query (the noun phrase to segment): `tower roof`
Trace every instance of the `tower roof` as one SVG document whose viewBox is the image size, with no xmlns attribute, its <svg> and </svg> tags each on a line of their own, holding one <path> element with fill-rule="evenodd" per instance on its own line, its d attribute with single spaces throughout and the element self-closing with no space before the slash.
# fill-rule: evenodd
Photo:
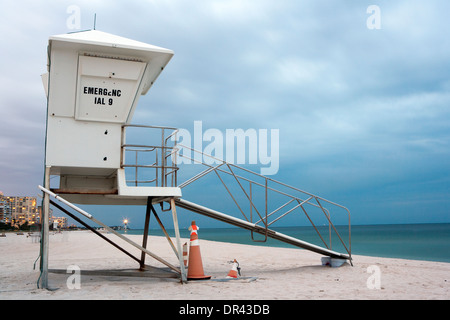
<svg viewBox="0 0 450 320">
<path fill-rule="evenodd" d="M 141 94 L 145 95 L 159 75 L 171 59 L 174 54 L 172 50 L 111 34 L 96 30 L 83 31 L 65 34 L 50 36 L 49 43 L 50 51 L 54 48 L 67 49 L 73 52 L 97 54 L 100 53 L 99 57 L 139 61 L 149 64 L 143 78 L 144 84 Z"/>
<path fill-rule="evenodd" d="M 89 45 L 99 45 L 107 47 L 128 49 L 132 49 L 140 51 L 144 51 L 157 52 L 173 55 L 173 51 L 171 50 L 134 40 L 96 30 L 90 30 L 86 31 L 83 31 L 65 34 L 51 36 L 49 39 L 50 42 L 55 41 L 59 41 L 75 43 Z"/>
</svg>

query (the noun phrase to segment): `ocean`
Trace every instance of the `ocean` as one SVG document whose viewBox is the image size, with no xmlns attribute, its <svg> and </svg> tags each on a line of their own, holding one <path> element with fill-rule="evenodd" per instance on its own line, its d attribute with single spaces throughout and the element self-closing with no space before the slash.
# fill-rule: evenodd
<svg viewBox="0 0 450 320">
<path fill-rule="evenodd" d="M 450 262 L 450 222 L 441 224 L 406 224 L 384 225 L 357 225 L 351 226 L 351 251 L 353 255 L 361 255 L 394 258 L 446 262 Z M 212 229 L 204 228 L 199 229 L 199 239 L 264 246 L 295 248 L 295 247 L 280 241 L 268 238 L 267 242 L 253 242 L 250 231 L 234 227 L 230 228 L 216 228 Z M 317 245 L 325 246 L 313 227 L 275 227 L 274 230 Z M 344 248 L 337 237 L 331 236 L 331 248 L 335 251 L 346 253 Z M 336 228 L 348 247 L 348 226 L 337 226 Z M 329 242 L 328 227 L 318 227 L 325 241 Z M 148 234 L 153 235 L 164 236 L 162 230 L 151 229 Z M 143 229 L 126 230 L 126 234 L 143 234 Z M 180 229 L 181 237 L 190 238 L 189 230 Z M 255 234 L 254 240 L 264 240 L 264 236 Z M 169 236 L 174 237 L 174 230 L 168 230 Z"/>
</svg>

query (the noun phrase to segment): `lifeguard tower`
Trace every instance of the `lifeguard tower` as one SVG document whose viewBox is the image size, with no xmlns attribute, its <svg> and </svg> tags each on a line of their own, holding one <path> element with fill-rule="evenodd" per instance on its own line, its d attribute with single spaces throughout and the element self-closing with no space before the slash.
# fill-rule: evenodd
<svg viewBox="0 0 450 320">
<path fill-rule="evenodd" d="M 67 209 L 49 198 L 54 198 L 138 248 L 142 253 L 140 258 L 134 256 L 107 238 L 103 238 L 138 262 L 142 271 L 146 271 L 145 256 L 149 255 L 169 267 L 182 282 L 186 282 L 186 271 L 184 267 L 176 211 L 177 206 L 251 231 L 252 239 L 254 233 L 280 240 L 333 258 L 351 260 L 351 247 L 344 246 L 348 254 L 342 254 L 335 251 L 324 241 L 326 248 L 305 242 L 269 229 L 270 224 L 300 208 L 307 216 L 306 206 L 311 206 L 324 214 L 329 222 L 329 229 L 338 232 L 331 222 L 331 215 L 325 204 L 345 210 L 349 214 L 346 208 L 330 201 L 220 160 L 217 166 L 204 163 L 206 169 L 183 183 L 178 183 L 177 148 L 172 139 L 177 133 L 177 128 L 137 125 L 130 124 L 140 97 L 147 93 L 173 56 L 173 51 L 95 30 L 50 36 L 48 47 L 48 73 L 42 76 L 47 96 L 47 121 L 44 186 L 39 186 L 44 193 L 43 203 L 40 288 L 48 288 L 48 218 L 50 205 L 55 206 L 89 228 L 89 226 Z M 240 219 L 182 199 L 182 189 L 212 172 L 216 173 L 222 183 L 221 174 L 232 176 L 242 189 L 249 204 L 250 219 L 236 202 L 245 219 Z M 116 205 L 147 205 L 145 227 L 142 245 L 137 244 L 113 230 L 80 208 L 75 204 Z M 149 217 L 152 212 L 162 227 L 181 266 L 174 266 L 146 249 Z M 169 209 L 162 210 L 172 212 L 176 241 L 174 245 L 160 221 L 153 206 L 158 203 L 169 203 Z M 152 143 L 143 144 L 127 142 L 127 130 L 144 130 Z M 268 192 L 275 192 L 287 198 L 284 204 L 269 212 Z M 263 210 L 257 208 L 253 195 L 256 188 L 261 188 L 265 194 Z M 142 180 L 137 170 L 151 170 L 150 178 Z M 138 156 L 148 154 L 146 164 L 139 163 Z M 259 221 L 253 221 L 253 213 L 259 217 Z M 224 186 L 232 198 L 231 189 Z M 252 178 L 244 177 L 244 173 L 250 174 Z M 290 190 L 280 191 L 276 186 Z M 90 228 L 94 233 L 101 234 Z"/>
<path fill-rule="evenodd" d="M 45 163 L 45 181 L 43 189 L 47 191 L 44 195 L 44 224 L 48 219 L 49 195 L 60 195 L 66 203 L 75 204 L 120 205 L 151 205 L 152 200 L 159 201 L 181 197 L 181 189 L 175 186 L 176 168 L 170 164 L 173 148 L 168 146 L 171 135 L 177 133 L 173 128 L 133 126 L 130 124 L 140 96 L 146 94 L 172 57 L 174 51 L 94 30 L 50 37 L 48 48 L 48 73 L 42 76 L 48 100 Z M 126 130 L 130 127 L 140 127 L 150 130 L 149 134 L 161 138 L 163 142 L 153 147 L 149 147 L 155 156 L 155 162 L 150 166 L 158 171 L 153 186 L 138 186 L 137 176 L 130 188 L 126 180 L 125 170 L 130 167 L 137 168 L 137 164 L 126 164 L 126 155 L 135 146 L 126 144 Z M 46 257 L 48 253 L 48 244 L 44 241 L 42 251 L 43 270 L 42 287 L 46 287 Z M 50 176 L 60 177 L 56 189 L 50 186 Z"/>
</svg>

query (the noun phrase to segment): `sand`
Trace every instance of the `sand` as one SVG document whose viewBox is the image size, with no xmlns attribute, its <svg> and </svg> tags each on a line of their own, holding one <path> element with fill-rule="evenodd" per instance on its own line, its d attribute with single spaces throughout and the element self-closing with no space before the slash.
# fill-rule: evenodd
<svg viewBox="0 0 450 320">
<path fill-rule="evenodd" d="M 192 281 L 183 285 L 176 279 L 118 277 L 114 276 L 81 276 L 80 288 L 69 288 L 67 283 L 72 274 L 49 274 L 49 286 L 57 290 L 53 291 L 38 289 L 36 284 L 39 276 L 39 260 L 34 271 L 33 266 L 39 254 L 39 244 L 26 234 L 7 233 L 6 237 L 0 237 L 0 300 L 19 299 L 41 299 L 90 300 L 121 299 L 178 300 L 276 300 L 330 299 L 334 300 L 349 299 L 380 300 L 415 299 L 426 300 L 431 299 L 446 300 L 450 298 L 450 263 L 445 263 L 361 256 L 353 256 L 353 267 L 347 263 L 337 269 L 321 265 L 321 256 L 315 253 L 295 248 L 278 248 L 233 244 L 202 240 L 200 235 L 200 244 L 204 273 L 215 279 L 224 279 L 232 266 L 229 261 L 235 259 L 240 263 L 242 279 L 228 281 Z M 49 268 L 66 270 L 71 265 L 77 265 L 81 270 L 122 269 L 138 269 L 138 263 L 89 231 L 73 231 L 50 235 L 50 247 Z M 179 265 L 175 255 L 165 238 L 149 236 L 148 249 L 175 265 Z M 140 258 L 140 251 L 111 234 L 104 235 L 126 248 L 136 256 Z M 166 267 L 147 255 L 146 264 L 158 267 Z M 130 239 L 140 243 L 142 236 L 128 235 Z"/>
</svg>

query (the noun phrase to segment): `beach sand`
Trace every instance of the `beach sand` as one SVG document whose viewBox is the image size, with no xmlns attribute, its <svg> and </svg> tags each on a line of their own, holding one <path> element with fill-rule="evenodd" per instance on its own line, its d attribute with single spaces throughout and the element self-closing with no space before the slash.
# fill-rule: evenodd
<svg viewBox="0 0 450 320">
<path fill-rule="evenodd" d="M 199 300 L 269 300 L 334 299 L 422 299 L 436 299 L 445 300 L 450 298 L 450 263 L 444 263 L 362 256 L 353 256 L 353 266 L 347 263 L 337 269 L 321 265 L 321 255 L 296 248 L 279 248 L 234 244 L 202 240 L 200 235 L 200 246 L 204 271 L 214 279 L 224 279 L 231 268 L 230 260 L 236 259 L 240 263 L 242 279 L 228 281 L 192 281 L 182 285 L 177 279 L 82 275 L 79 289 L 68 289 L 67 281 L 71 274 L 49 274 L 49 286 L 58 290 L 53 291 L 37 289 L 37 282 L 39 275 L 39 259 L 33 271 L 33 266 L 39 254 L 39 244 L 25 235 L 8 234 L 0 239 L 0 300 L 17 299 L 86 299 L 90 300 L 105 299 Z M 74 231 L 50 235 L 49 269 L 65 269 L 71 265 L 79 266 L 80 270 L 123 269 L 138 269 L 138 263 L 89 231 Z M 177 266 L 178 260 L 165 238 L 150 236 L 147 249 Z M 140 251 L 111 234 L 103 234 L 139 257 Z M 158 267 L 166 267 L 147 255 L 146 264 Z M 126 235 L 138 243 L 142 242 L 142 236 Z M 374 280 L 379 275 L 379 289 Z M 183 243 L 190 240 L 184 238 Z"/>
</svg>

